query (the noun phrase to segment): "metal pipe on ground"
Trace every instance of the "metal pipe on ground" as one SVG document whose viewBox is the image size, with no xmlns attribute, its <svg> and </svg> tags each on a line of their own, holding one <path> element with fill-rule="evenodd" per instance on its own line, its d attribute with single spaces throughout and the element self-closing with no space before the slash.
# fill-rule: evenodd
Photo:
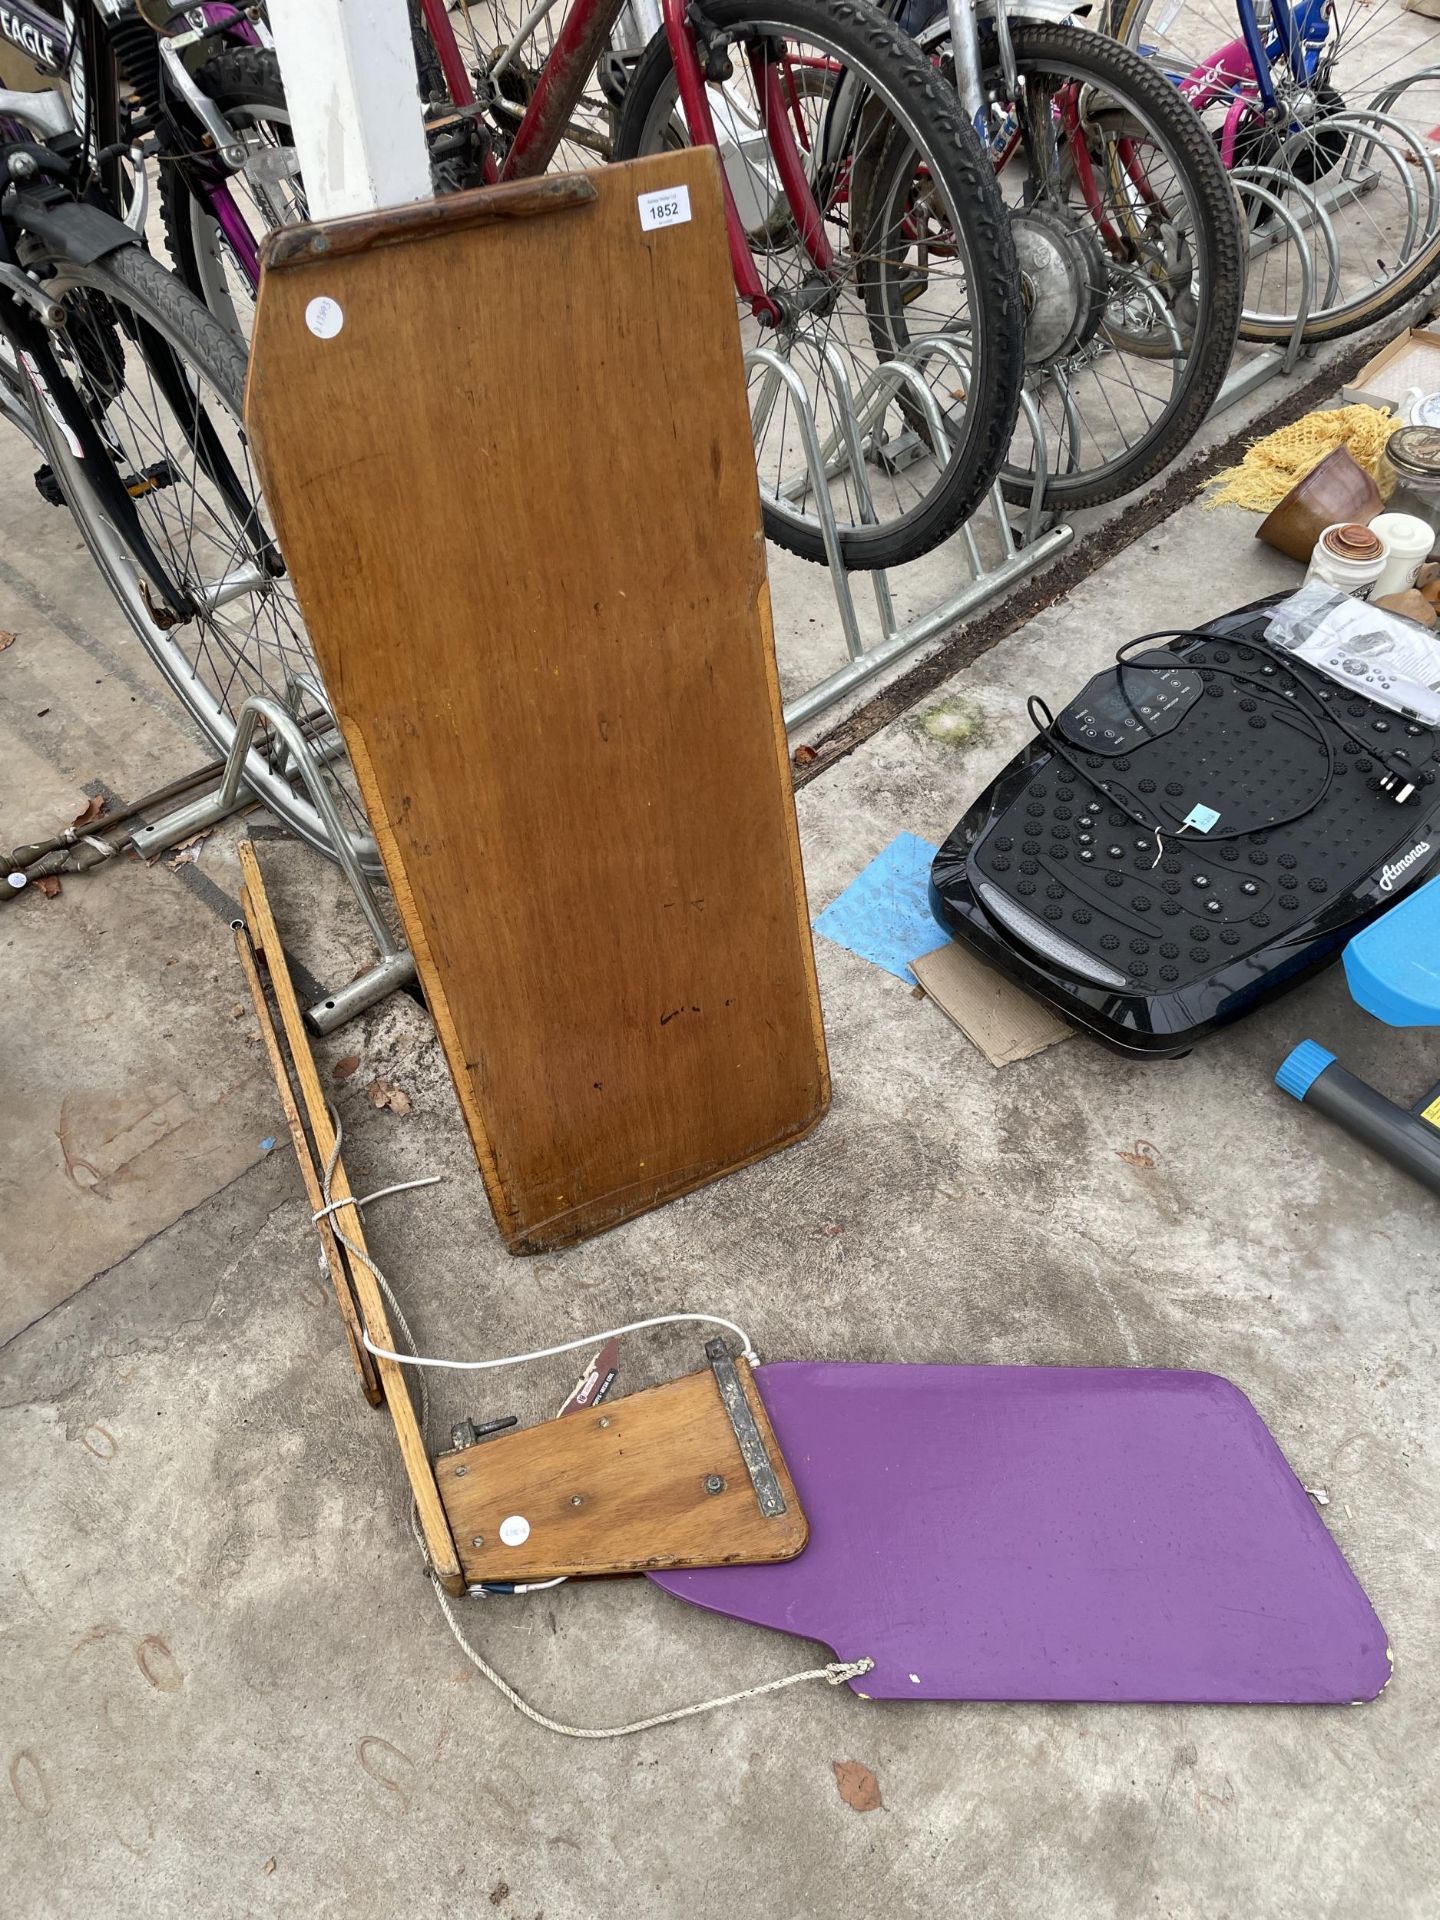
<svg viewBox="0 0 1440 1920">
<path fill-rule="evenodd" d="M 1282 1089 L 1339 1125 L 1343 1130 L 1440 1195 L 1440 1127 L 1389 1100 L 1340 1065 L 1331 1053 L 1308 1039 L 1295 1048 L 1278 1069 L 1275 1080 Z"/>
</svg>

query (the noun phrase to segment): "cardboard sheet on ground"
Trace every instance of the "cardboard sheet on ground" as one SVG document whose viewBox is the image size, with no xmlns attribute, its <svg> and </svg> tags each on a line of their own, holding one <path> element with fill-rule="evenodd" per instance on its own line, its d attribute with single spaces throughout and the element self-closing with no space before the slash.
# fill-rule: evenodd
<svg viewBox="0 0 1440 1920">
<path fill-rule="evenodd" d="M 985 1056 L 996 1067 L 1022 1061 L 1072 1036 L 1073 1030 L 1042 1003 L 952 941 L 932 952 L 918 956 L 912 963 L 913 974 L 927 995 Z"/>
<path fill-rule="evenodd" d="M 936 847 L 907 831 L 897 836 L 813 922 L 815 931 L 912 985 L 911 961 L 947 943 L 947 937 L 931 914 L 928 894 L 929 874 Z"/>
<path fill-rule="evenodd" d="M 843 1661 L 871 1657 L 875 1669 L 850 1683 L 863 1696 L 882 1699 L 1281 1703 L 1349 1703 L 1375 1697 L 1391 1672 L 1384 1630 L 1354 1576 L 1260 1417 L 1240 1390 L 1215 1375 L 1174 1371 L 785 1363 L 762 1366 L 755 1375 L 811 1525 L 809 1546 L 788 1564 L 652 1574 L 657 1585 L 704 1608 L 827 1643 Z"/>
</svg>

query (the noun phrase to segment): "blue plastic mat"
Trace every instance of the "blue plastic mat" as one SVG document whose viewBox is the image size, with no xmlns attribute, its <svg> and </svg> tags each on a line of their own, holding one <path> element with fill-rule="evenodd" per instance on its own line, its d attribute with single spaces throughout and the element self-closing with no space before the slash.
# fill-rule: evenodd
<svg viewBox="0 0 1440 1920">
<path fill-rule="evenodd" d="M 815 932 L 913 985 L 910 962 L 947 944 L 947 937 L 931 914 L 928 898 L 929 872 L 936 848 L 908 831 L 897 836 L 813 922 Z"/>
</svg>

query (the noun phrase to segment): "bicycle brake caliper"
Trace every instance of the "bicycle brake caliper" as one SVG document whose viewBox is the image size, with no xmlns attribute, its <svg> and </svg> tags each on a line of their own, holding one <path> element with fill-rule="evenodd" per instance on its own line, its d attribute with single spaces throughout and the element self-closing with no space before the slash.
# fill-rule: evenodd
<svg viewBox="0 0 1440 1920">
<path fill-rule="evenodd" d="M 710 83 L 721 84 L 731 76 L 729 44 L 741 36 L 740 32 L 720 28 L 706 13 L 697 0 L 692 0 L 686 11 L 686 20 L 692 32 L 704 77 Z"/>
</svg>

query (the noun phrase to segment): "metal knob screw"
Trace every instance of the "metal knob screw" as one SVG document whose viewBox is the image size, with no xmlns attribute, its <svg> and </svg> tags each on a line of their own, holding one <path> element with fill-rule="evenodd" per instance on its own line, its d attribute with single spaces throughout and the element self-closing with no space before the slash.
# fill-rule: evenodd
<svg viewBox="0 0 1440 1920">
<path fill-rule="evenodd" d="M 726 1481 L 720 1474 L 709 1474 L 704 1481 L 705 1491 L 712 1496 L 725 1491 Z"/>
</svg>

